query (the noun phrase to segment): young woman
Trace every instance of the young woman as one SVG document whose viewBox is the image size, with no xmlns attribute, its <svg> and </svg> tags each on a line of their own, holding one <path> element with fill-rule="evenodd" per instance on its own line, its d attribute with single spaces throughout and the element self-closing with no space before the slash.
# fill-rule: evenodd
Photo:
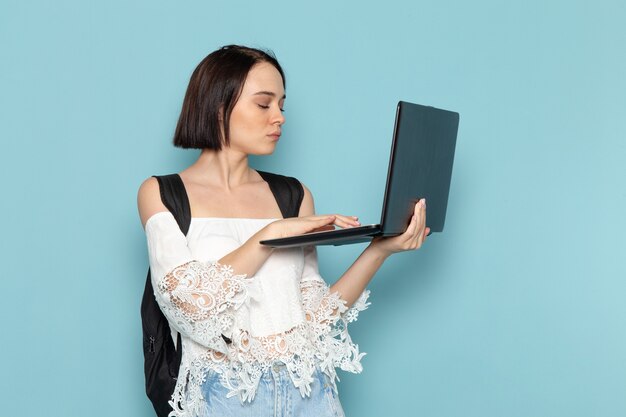
<svg viewBox="0 0 626 417">
<path fill-rule="evenodd" d="M 347 326 L 367 305 L 367 285 L 387 257 L 393 253 L 420 248 L 429 231 L 425 226 L 425 201 L 419 201 L 405 233 L 393 238 L 375 238 L 346 272 L 330 288 L 319 275 L 315 247 L 274 249 L 258 244 L 261 240 L 291 236 L 321 229 L 359 226 L 357 217 L 336 214 L 316 216 L 312 194 L 305 186 L 298 217 L 284 219 L 271 190 L 260 174 L 248 165 L 248 155 L 270 155 L 278 144 L 284 122 L 285 78 L 280 65 L 272 55 L 260 50 L 232 45 L 213 52 L 200 63 L 191 77 L 173 142 L 177 147 L 202 149 L 195 163 L 180 172 L 191 205 L 192 221 L 186 237 L 180 230 L 174 218 L 161 201 L 158 181 L 151 177 L 141 185 L 138 195 L 139 213 L 146 232 L 153 286 L 158 303 L 173 328 L 182 334 L 182 361 L 173 398 L 174 416 L 258 416 L 293 415 L 322 417 L 343 415 L 336 388 L 336 367 L 353 372 L 361 372 L 360 360 L 363 355 L 349 337 Z"/>
</svg>

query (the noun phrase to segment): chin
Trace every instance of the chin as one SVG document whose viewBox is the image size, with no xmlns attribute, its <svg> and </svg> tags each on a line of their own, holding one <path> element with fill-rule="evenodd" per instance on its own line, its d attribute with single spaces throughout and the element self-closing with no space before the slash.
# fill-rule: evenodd
<svg viewBox="0 0 626 417">
<path fill-rule="evenodd" d="M 266 147 L 257 149 L 256 149 L 250 154 L 262 156 L 265 155 L 269 155 L 273 154 L 276 148 L 276 144 L 271 144 Z"/>
</svg>

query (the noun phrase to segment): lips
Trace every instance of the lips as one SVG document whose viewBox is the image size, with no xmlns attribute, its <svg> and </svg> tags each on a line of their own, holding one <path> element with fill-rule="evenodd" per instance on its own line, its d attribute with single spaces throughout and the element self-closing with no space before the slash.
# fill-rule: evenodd
<svg viewBox="0 0 626 417">
<path fill-rule="evenodd" d="M 273 132 L 267 135 L 277 140 L 278 139 L 280 138 L 281 134 L 281 132 L 280 131 L 274 132 Z"/>
</svg>

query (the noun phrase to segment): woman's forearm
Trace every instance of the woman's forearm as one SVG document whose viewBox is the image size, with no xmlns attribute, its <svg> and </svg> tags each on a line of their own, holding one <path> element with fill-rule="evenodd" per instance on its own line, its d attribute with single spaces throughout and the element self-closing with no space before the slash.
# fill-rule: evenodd
<svg viewBox="0 0 626 417">
<path fill-rule="evenodd" d="M 240 247 L 221 258 L 218 262 L 222 264 L 231 266 L 235 274 L 244 274 L 248 277 L 255 275 L 274 250 L 270 247 L 261 245 L 259 241 L 264 239 L 263 233 L 265 233 L 265 228 L 254 235 Z"/>
<path fill-rule="evenodd" d="M 344 300 L 349 308 L 353 305 L 387 257 L 394 253 L 419 249 L 423 243 L 430 230 L 426 225 L 426 206 L 425 199 L 420 199 L 414 208 L 414 213 L 406 230 L 403 234 L 391 237 L 376 237 L 342 277 L 331 287 L 331 291 L 339 293 L 340 297 Z"/>
<path fill-rule="evenodd" d="M 388 256 L 389 254 L 380 250 L 375 245 L 369 245 L 362 253 L 346 272 L 342 275 L 340 279 L 331 286 L 331 292 L 337 292 L 342 299 L 346 301 L 346 306 L 350 307 L 354 304 Z"/>
</svg>

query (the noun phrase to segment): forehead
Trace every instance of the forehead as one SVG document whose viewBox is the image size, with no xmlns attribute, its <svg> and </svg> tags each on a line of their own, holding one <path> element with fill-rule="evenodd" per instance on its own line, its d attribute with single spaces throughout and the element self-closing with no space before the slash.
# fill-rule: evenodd
<svg viewBox="0 0 626 417">
<path fill-rule="evenodd" d="M 252 95 L 260 91 L 268 91 L 276 94 L 277 97 L 282 98 L 285 94 L 282 77 L 276 68 L 268 63 L 264 62 L 255 65 L 252 67 L 247 76 L 242 91 L 242 95 Z"/>
</svg>

